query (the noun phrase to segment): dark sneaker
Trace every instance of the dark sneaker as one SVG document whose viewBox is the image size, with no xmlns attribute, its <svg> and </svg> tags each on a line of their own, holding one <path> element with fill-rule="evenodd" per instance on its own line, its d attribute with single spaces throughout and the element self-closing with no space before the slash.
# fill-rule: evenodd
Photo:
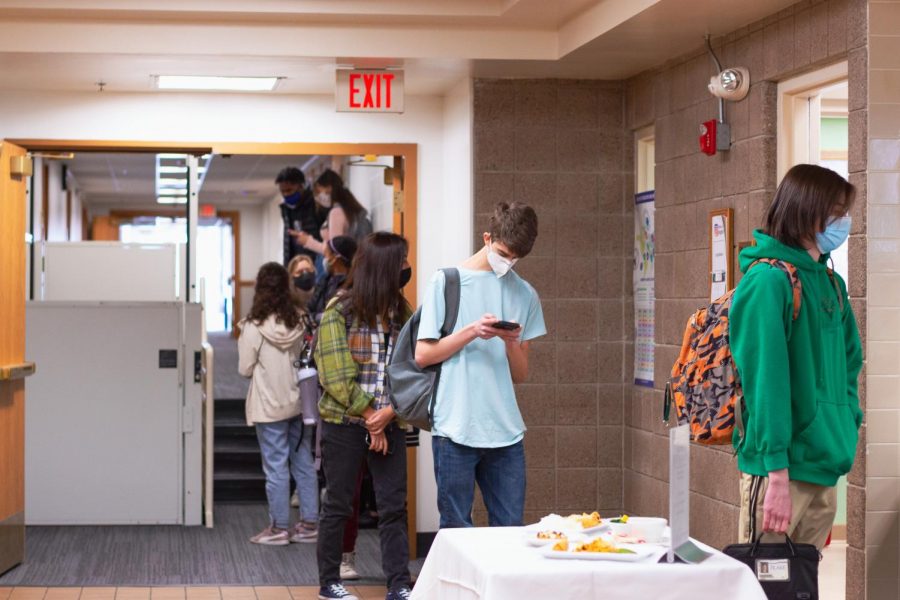
<svg viewBox="0 0 900 600">
<path fill-rule="evenodd" d="M 391 590 L 386 594 L 385 600 L 409 600 L 411 597 L 411 589 L 405 586 L 395 590 Z"/>
<path fill-rule="evenodd" d="M 334 583 L 320 588 L 318 596 L 318 600 L 359 600 L 359 598 L 347 591 L 343 585 L 339 583 Z"/>
</svg>

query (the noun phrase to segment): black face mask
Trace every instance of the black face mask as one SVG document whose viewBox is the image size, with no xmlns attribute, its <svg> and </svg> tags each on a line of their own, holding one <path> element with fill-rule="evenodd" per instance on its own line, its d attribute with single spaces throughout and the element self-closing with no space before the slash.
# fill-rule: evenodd
<svg viewBox="0 0 900 600">
<path fill-rule="evenodd" d="M 412 272 L 411 266 L 401 270 L 400 281 L 400 287 L 402 288 L 411 280 Z"/>
<path fill-rule="evenodd" d="M 316 274 L 313 272 L 305 272 L 293 279 L 296 288 L 303 291 L 310 291 L 315 285 Z"/>
</svg>

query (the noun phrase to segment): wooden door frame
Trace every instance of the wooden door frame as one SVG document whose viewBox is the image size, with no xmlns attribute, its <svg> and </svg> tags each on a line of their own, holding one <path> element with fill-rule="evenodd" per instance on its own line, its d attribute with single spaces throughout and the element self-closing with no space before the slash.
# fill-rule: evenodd
<svg viewBox="0 0 900 600">
<path fill-rule="evenodd" d="M 193 154 L 307 155 L 343 156 L 372 154 L 383 156 L 403 157 L 401 177 L 395 185 L 395 191 L 399 187 L 402 192 L 402 218 L 395 212 L 395 227 L 401 227 L 400 233 L 406 237 L 409 245 L 409 261 L 412 268 L 412 278 L 403 293 L 412 306 L 417 306 L 417 277 L 418 145 L 414 143 L 334 143 L 194 142 L 116 140 L 59 140 L 37 139 L 11 139 L 5 140 L 31 151 L 118 152 L 174 153 Z M 407 448 L 408 498 L 408 524 L 410 551 L 411 556 L 417 556 L 416 500 L 416 479 L 417 453 L 415 448 Z M 243 282 L 238 278 L 240 265 L 235 263 L 235 294 L 239 297 L 239 287 Z"/>
<path fill-rule="evenodd" d="M 371 154 L 403 158 L 402 180 L 403 204 L 403 218 L 394 220 L 403 228 L 401 232 L 409 242 L 409 260 L 412 267 L 412 279 L 404 289 L 405 295 L 413 306 L 417 305 L 416 287 L 417 279 L 418 145 L 414 143 L 323 143 L 291 142 L 277 143 L 255 142 L 188 142 L 121 140 L 59 140 L 37 139 L 8 139 L 10 143 L 18 145 L 29 151 L 56 151 L 124 153 L 135 152 L 196 154 L 303 155 L 320 155 L 343 156 Z"/>
</svg>

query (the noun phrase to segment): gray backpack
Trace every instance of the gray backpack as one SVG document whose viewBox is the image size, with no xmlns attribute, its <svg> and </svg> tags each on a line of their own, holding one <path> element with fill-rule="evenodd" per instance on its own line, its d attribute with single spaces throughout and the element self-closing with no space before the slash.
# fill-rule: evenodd
<svg viewBox="0 0 900 600">
<path fill-rule="evenodd" d="M 398 337 L 391 361 L 386 372 L 390 401 L 400 420 L 430 432 L 432 426 L 434 409 L 441 372 L 442 362 L 421 369 L 415 361 L 415 351 L 422 308 L 420 307 L 403 327 Z M 445 311 L 444 322 L 441 328 L 441 339 L 453 332 L 457 319 L 460 300 L 460 277 L 457 268 L 442 269 L 445 277 Z"/>
</svg>

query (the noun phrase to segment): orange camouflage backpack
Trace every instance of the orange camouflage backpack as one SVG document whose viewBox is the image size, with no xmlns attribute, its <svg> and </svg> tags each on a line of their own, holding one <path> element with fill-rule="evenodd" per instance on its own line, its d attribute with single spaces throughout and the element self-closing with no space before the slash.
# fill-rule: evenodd
<svg viewBox="0 0 900 600">
<path fill-rule="evenodd" d="M 675 405 L 678 425 L 689 424 L 694 441 L 706 445 L 731 444 L 735 423 L 743 439 L 743 424 L 741 417 L 742 390 L 729 342 L 729 314 L 734 288 L 708 306 L 697 311 L 690 318 L 685 329 L 680 354 L 673 367 L 665 390 L 664 421 L 669 422 L 671 404 Z M 800 310 L 802 290 L 796 267 L 789 263 L 774 259 L 759 259 L 750 268 L 760 263 L 768 264 L 784 272 L 789 278 L 793 292 L 793 320 L 797 319 Z"/>
</svg>

